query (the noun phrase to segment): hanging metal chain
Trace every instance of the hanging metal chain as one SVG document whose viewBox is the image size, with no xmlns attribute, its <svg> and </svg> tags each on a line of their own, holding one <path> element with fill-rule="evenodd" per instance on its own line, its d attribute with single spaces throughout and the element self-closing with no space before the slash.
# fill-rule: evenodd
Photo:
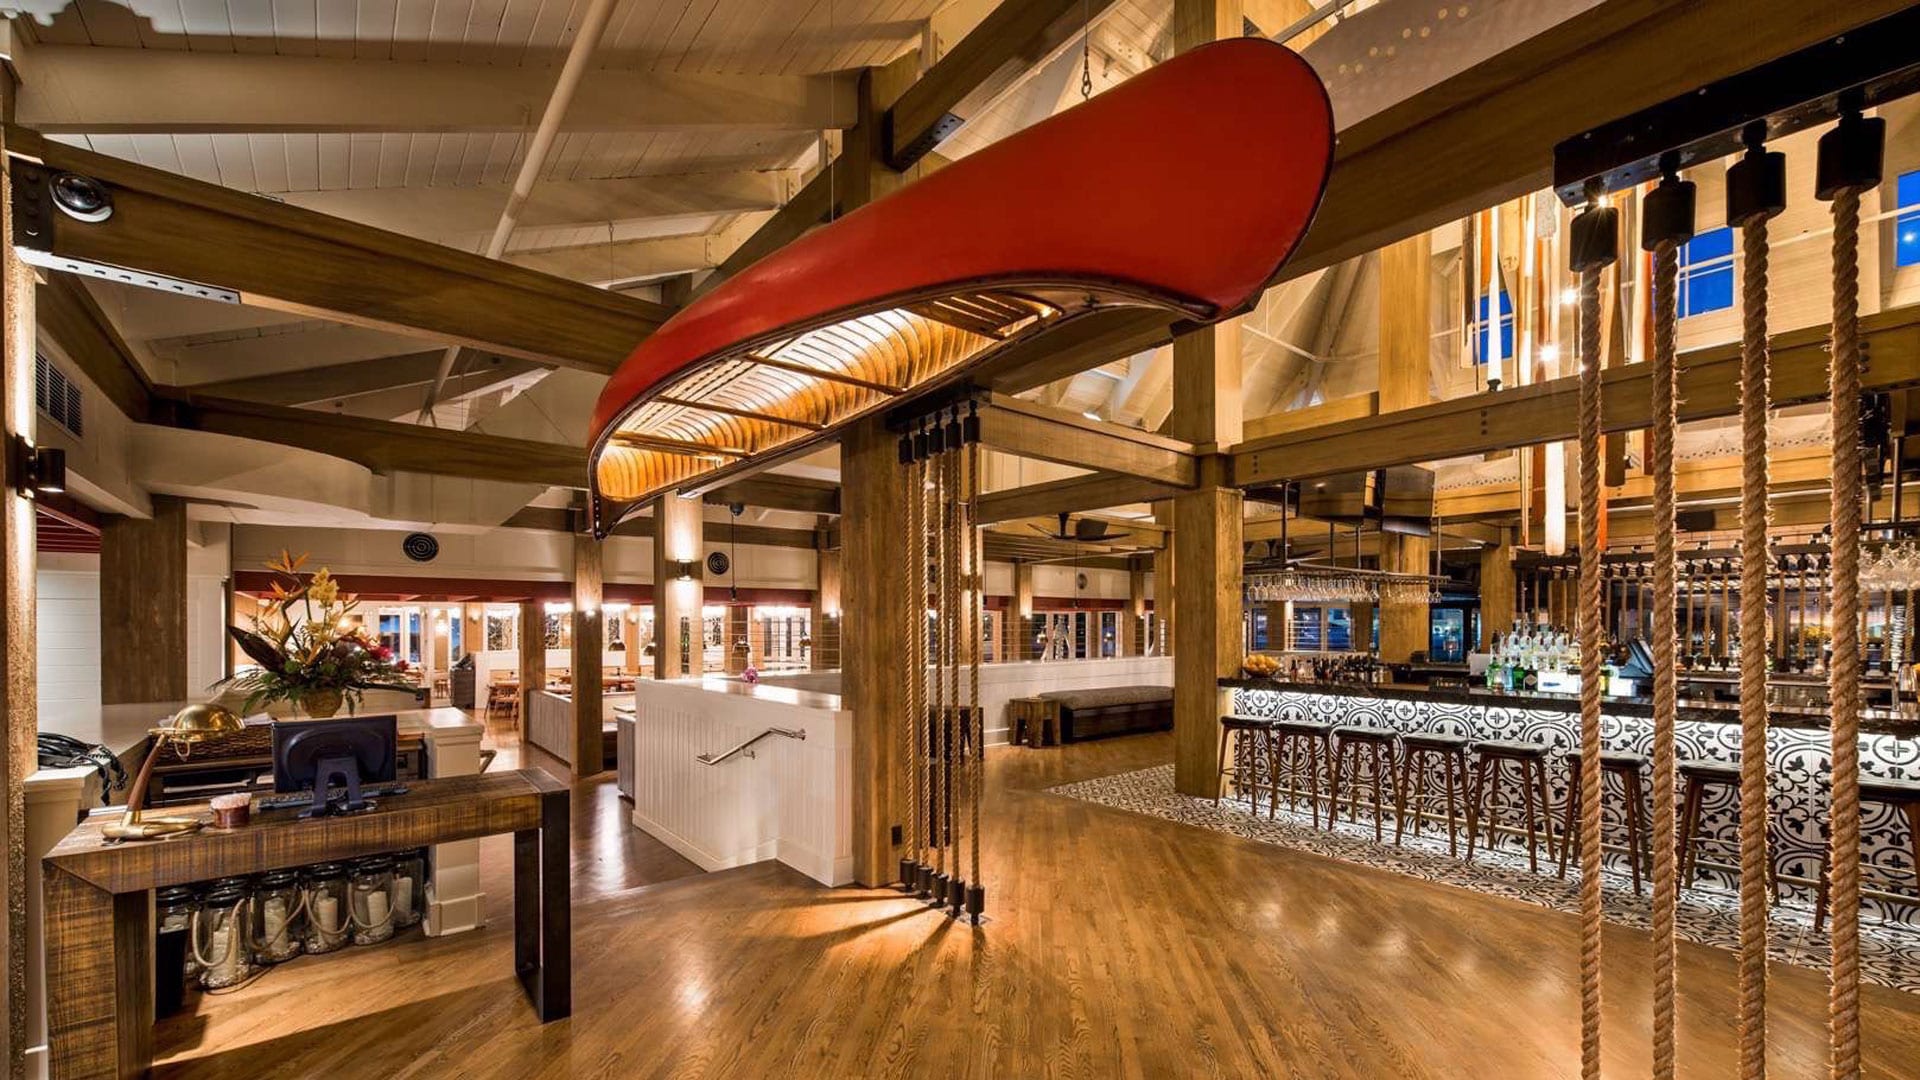
<svg viewBox="0 0 1920 1080">
<path fill-rule="evenodd" d="M 1083 100 L 1089 100 L 1093 91 L 1091 71 L 1091 48 L 1090 43 L 1092 26 L 1091 19 L 1090 0 L 1083 0 L 1083 68 L 1080 88 Z"/>
</svg>

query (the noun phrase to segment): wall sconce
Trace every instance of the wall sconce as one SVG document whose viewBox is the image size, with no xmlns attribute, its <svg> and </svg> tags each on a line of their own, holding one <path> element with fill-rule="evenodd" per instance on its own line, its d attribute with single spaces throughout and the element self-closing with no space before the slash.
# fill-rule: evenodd
<svg viewBox="0 0 1920 1080">
<path fill-rule="evenodd" d="M 691 581 L 696 579 L 699 565 L 696 560 L 675 560 L 669 564 L 672 571 L 674 580 L 681 581 Z"/>
<path fill-rule="evenodd" d="M 11 469 L 13 484 L 22 496 L 31 498 L 38 494 L 56 494 L 65 492 L 66 467 L 64 451 L 58 448 L 36 447 L 23 436 L 15 434 L 11 442 Z"/>
</svg>

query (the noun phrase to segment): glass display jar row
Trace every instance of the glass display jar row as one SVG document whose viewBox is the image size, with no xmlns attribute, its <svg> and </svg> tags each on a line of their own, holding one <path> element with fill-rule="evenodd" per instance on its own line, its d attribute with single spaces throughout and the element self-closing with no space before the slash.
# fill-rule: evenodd
<svg viewBox="0 0 1920 1080">
<path fill-rule="evenodd" d="M 242 983 L 264 966 L 280 963 L 302 954 L 325 954 L 352 945 L 374 945 L 391 939 L 396 931 L 418 924 L 423 917 L 426 874 L 425 850 L 421 849 L 338 862 L 331 862 L 158 890 L 158 935 L 185 934 L 181 978 L 194 978 L 203 989 L 220 989 Z"/>
</svg>

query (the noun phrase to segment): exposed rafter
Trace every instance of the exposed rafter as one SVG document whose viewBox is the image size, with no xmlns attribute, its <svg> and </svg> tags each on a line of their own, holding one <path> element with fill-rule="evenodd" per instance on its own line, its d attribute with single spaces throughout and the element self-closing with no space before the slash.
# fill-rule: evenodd
<svg viewBox="0 0 1920 1080">
<path fill-rule="evenodd" d="M 981 494 L 980 519 L 983 524 L 1029 517 L 1051 513 L 1087 511 L 1170 497 L 1180 491 L 1177 487 L 1141 478 L 1108 473 L 1094 473 Z"/>
<path fill-rule="evenodd" d="M 1076 467 L 1108 471 L 1176 487 L 1192 487 L 1197 475 L 1192 445 L 1159 435 L 1092 420 L 1071 412 L 997 394 L 979 416 L 982 444 L 1007 453 Z"/>
<path fill-rule="evenodd" d="M 396 389 L 425 386 L 432 381 L 442 356 L 437 350 L 309 368 L 289 372 L 197 384 L 193 391 L 204 395 L 291 406 L 311 405 Z M 474 393 L 539 369 L 538 365 L 517 358 L 481 355 L 472 369 L 457 373 L 457 381 L 449 383 L 450 396 Z"/>
<path fill-rule="evenodd" d="M 519 132 L 536 116 L 555 80 L 552 69 L 536 67 L 40 44 L 13 58 L 22 76 L 16 120 L 45 132 L 142 134 L 316 132 Z M 584 81 L 561 130 L 568 132 L 623 132 L 712 130 L 813 131 L 851 126 L 855 103 L 847 80 L 821 76 L 753 75 L 599 70 Z"/>
<path fill-rule="evenodd" d="M 658 305 L 497 262 L 46 140 L 33 132 L 9 126 L 6 149 L 14 157 L 15 207 L 37 196 L 44 207 L 44 179 L 17 165 L 22 158 L 92 177 L 104 183 L 115 204 L 113 217 L 93 225 L 44 210 L 45 236 L 26 236 L 16 228 L 16 242 L 62 258 L 127 268 L 235 290 L 244 302 L 338 319 L 562 366 L 606 373 L 669 315 Z"/>
</svg>

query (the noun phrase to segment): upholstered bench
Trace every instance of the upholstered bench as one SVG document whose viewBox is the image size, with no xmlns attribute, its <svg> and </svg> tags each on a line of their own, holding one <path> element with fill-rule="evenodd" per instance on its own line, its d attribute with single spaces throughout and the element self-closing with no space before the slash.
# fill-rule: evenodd
<svg viewBox="0 0 1920 1080">
<path fill-rule="evenodd" d="M 1170 729 L 1173 725 L 1173 689 L 1165 686 L 1131 686 L 1051 692 L 1039 695 L 1059 741 L 1063 743 L 1108 736 Z"/>
</svg>

